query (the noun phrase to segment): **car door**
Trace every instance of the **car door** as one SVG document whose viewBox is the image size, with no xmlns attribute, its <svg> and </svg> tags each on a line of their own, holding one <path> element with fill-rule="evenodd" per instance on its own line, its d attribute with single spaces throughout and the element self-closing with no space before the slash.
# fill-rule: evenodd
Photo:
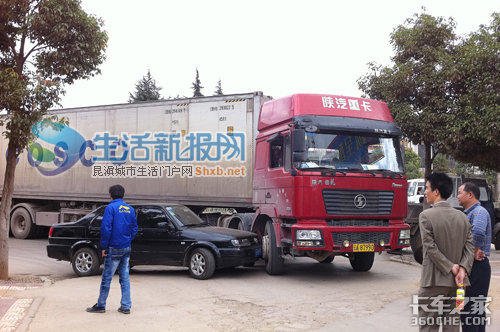
<svg viewBox="0 0 500 332">
<path fill-rule="evenodd" d="M 174 258 L 176 245 L 178 244 L 178 233 L 176 228 L 166 215 L 165 211 L 160 206 L 142 206 L 136 208 L 138 227 L 138 233 L 132 244 L 132 260 L 136 261 L 136 264 L 167 265 L 173 265 L 175 260 Z"/>
<path fill-rule="evenodd" d="M 91 239 L 96 239 L 98 244 L 100 240 L 101 224 L 103 218 L 105 207 L 103 206 L 96 211 L 96 216 L 93 218 L 88 227 L 88 237 Z"/>
</svg>

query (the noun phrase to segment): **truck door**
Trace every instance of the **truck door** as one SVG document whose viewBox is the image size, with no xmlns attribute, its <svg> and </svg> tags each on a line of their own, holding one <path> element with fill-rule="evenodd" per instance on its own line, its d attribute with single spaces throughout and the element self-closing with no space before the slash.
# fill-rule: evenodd
<svg viewBox="0 0 500 332">
<path fill-rule="evenodd" d="M 137 259 L 145 264 L 162 265 L 166 265 L 173 264 L 174 260 L 175 250 L 178 244 L 178 231 L 166 215 L 162 208 L 155 206 L 143 206 L 137 208 L 138 233 L 133 243 L 133 252 L 137 255 Z"/>
<path fill-rule="evenodd" d="M 293 190 L 293 178 L 290 174 L 291 168 L 291 145 L 290 134 L 277 136 L 269 141 L 269 168 L 267 173 L 266 188 L 266 204 L 273 204 L 279 216 L 292 215 Z"/>
</svg>

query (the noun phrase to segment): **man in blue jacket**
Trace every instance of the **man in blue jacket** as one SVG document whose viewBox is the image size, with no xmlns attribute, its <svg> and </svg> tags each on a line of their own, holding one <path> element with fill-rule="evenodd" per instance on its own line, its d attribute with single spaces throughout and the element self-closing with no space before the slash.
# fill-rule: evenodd
<svg viewBox="0 0 500 332">
<path fill-rule="evenodd" d="M 114 185 L 109 188 L 109 193 L 112 200 L 106 208 L 103 217 L 101 225 L 101 235 L 100 244 L 104 261 L 104 267 L 100 289 L 100 294 L 97 302 L 94 306 L 87 308 L 87 312 L 98 313 L 104 313 L 111 282 L 114 273 L 118 270 L 122 296 L 121 299 L 121 305 L 118 311 L 125 314 L 129 314 L 131 305 L 129 270 L 129 261 L 131 249 L 131 242 L 137 234 L 138 227 L 134 209 L 123 201 L 125 190 L 121 185 Z"/>
</svg>

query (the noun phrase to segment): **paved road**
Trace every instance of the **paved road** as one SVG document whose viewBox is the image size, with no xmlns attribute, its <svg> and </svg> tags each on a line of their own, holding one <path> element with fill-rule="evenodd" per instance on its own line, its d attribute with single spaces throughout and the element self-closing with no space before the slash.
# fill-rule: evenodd
<svg viewBox="0 0 500 332">
<path fill-rule="evenodd" d="M 420 266 L 408 263 L 407 256 L 377 255 L 374 267 L 367 273 L 353 272 L 347 259 L 338 256 L 332 264 L 321 264 L 309 259 L 298 259 L 287 264 L 287 273 L 282 276 L 268 276 L 261 263 L 253 268 L 241 268 L 218 271 L 211 280 L 200 281 L 190 278 L 187 270 L 182 268 L 139 267 L 131 274 L 133 305 L 132 315 L 126 317 L 116 312 L 120 294 L 118 280 L 113 280 L 107 314 L 90 316 L 83 310 L 94 303 L 98 294 L 99 276 L 76 278 L 69 263 L 56 261 L 46 257 L 45 248 L 46 240 L 22 240 L 10 239 L 10 274 L 32 274 L 49 276 L 59 280 L 49 287 L 22 291 L 19 296 L 41 299 L 35 315 L 29 326 L 29 331 L 51 331 L 56 330 L 89 331 L 89 321 L 96 332 L 122 328 L 128 331 L 143 331 L 146 323 L 149 331 L 181 330 L 228 331 L 333 331 L 356 331 L 381 329 L 385 331 L 417 331 L 416 327 L 411 327 L 411 311 L 409 305 L 418 288 Z M 494 296 L 490 308 L 493 312 L 491 331 L 500 330 L 500 318 L 495 313 L 500 313 L 500 291 L 500 252 L 493 252 L 492 262 L 494 273 L 490 295 Z"/>
</svg>

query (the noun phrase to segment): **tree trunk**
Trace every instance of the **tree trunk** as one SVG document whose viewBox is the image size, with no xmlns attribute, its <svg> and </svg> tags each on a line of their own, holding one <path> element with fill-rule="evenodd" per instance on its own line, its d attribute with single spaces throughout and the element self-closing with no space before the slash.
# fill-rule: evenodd
<svg viewBox="0 0 500 332">
<path fill-rule="evenodd" d="M 424 141 L 425 151 L 425 158 L 424 163 L 425 167 L 424 174 L 424 178 L 431 174 L 432 170 L 432 161 L 431 157 L 432 147 L 430 143 Z M 423 204 L 423 210 L 430 208 L 430 204 L 428 203 L 426 199 L 424 199 Z"/>
<path fill-rule="evenodd" d="M 17 154 L 15 145 L 13 140 L 10 140 L 8 146 L 8 154 L 6 164 L 5 175 L 2 193 L 2 199 L 0 203 L 0 280 L 7 280 L 9 275 L 8 266 L 8 244 L 9 230 L 10 214 L 14 184 L 15 173 Z"/>
<path fill-rule="evenodd" d="M 426 177 L 431 174 L 432 170 L 432 157 L 431 155 L 432 151 L 432 147 L 431 143 L 427 142 L 424 141 L 425 151 L 425 159 L 424 164 L 425 166 L 424 177 Z"/>
</svg>

